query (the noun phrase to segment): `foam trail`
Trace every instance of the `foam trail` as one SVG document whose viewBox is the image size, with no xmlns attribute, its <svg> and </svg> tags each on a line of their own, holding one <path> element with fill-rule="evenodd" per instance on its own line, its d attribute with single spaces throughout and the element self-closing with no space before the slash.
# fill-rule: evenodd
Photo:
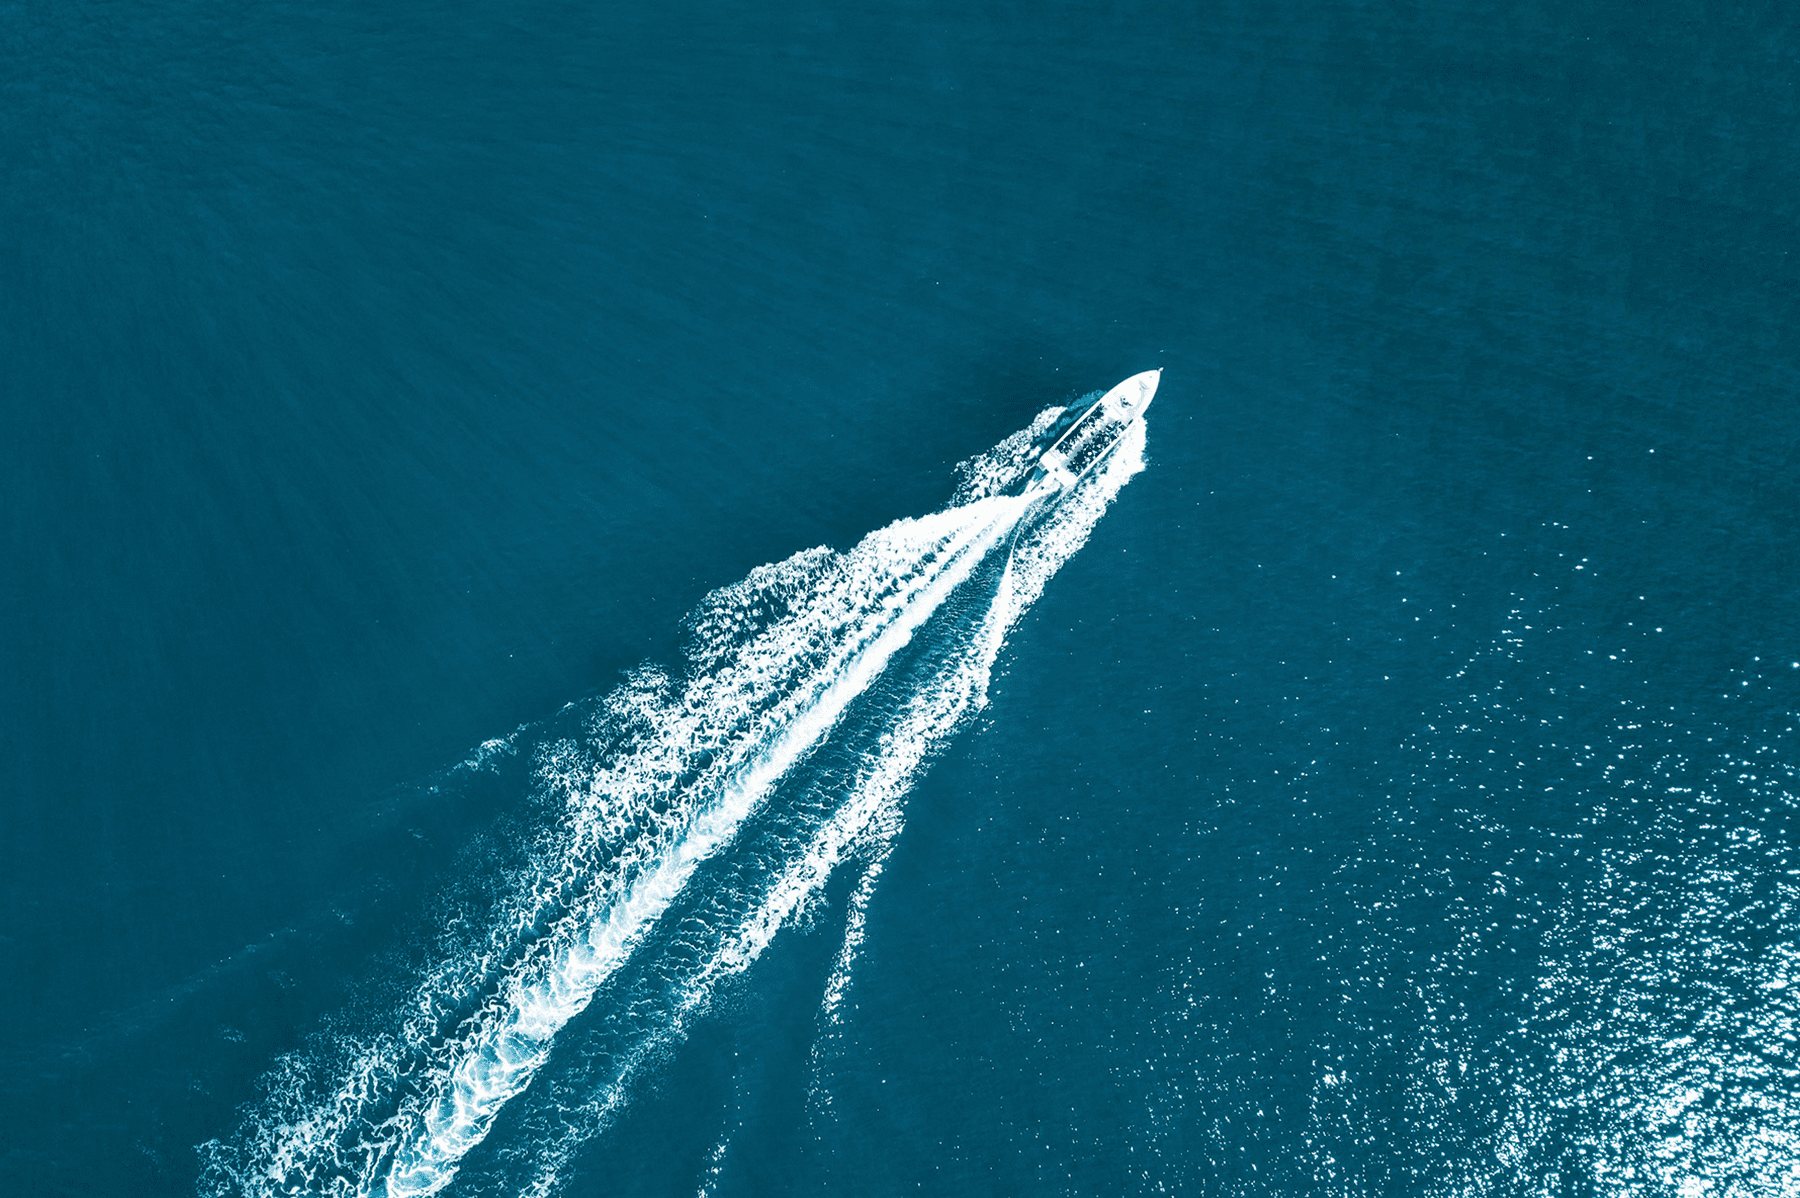
<svg viewBox="0 0 1800 1198">
<path fill-rule="evenodd" d="M 1024 505 L 1019 499 L 998 498 L 984 501 L 991 510 L 973 532 L 955 538 L 947 561 L 904 601 L 890 603 L 892 616 L 872 638 L 835 663 L 824 686 L 774 738 L 774 743 L 755 752 L 728 781 L 721 797 L 698 814 L 685 835 L 647 870 L 585 935 L 559 953 L 544 978 L 511 987 L 506 1012 L 471 1040 L 459 1064 L 440 1085 L 424 1115 L 422 1131 L 401 1147 L 385 1186 L 390 1198 L 435 1194 L 454 1177 L 457 1162 L 487 1134 L 502 1106 L 525 1087 L 543 1062 L 556 1033 L 582 1009 L 630 951 L 639 934 L 668 908 L 701 862 L 714 855 L 795 763 L 831 729 L 850 702 L 881 674 L 890 659 L 1011 528 Z"/>
<path fill-rule="evenodd" d="M 1019 539 L 994 594 L 942 655 L 925 657 L 875 739 L 850 752 L 849 775 L 796 807 L 785 799 L 767 819 L 762 810 L 945 606 L 966 607 L 969 580 L 1017 528 L 1025 502 L 998 492 L 1024 461 L 1031 429 L 970 465 L 957 506 L 875 532 L 846 554 L 809 550 L 715 593 L 690 617 L 687 677 L 646 669 L 604 700 L 571 706 L 559 720 L 583 725 L 570 737 L 520 731 L 506 751 L 534 751 L 545 804 L 558 813 L 508 875 L 493 880 L 491 903 L 457 911 L 436 961 L 398 1004 L 387 1029 L 342 1032 L 278 1063 L 236 1137 L 203 1145 L 203 1187 L 215 1193 L 425 1196 L 447 1187 L 500 1114 L 543 1073 L 558 1035 L 652 942 L 645 969 L 666 980 L 675 1003 L 594 1064 L 576 1052 L 569 1085 L 557 1091 L 553 1134 L 529 1143 L 533 1193 L 555 1188 L 561 1166 L 623 1100 L 629 1076 L 705 1007 L 718 984 L 748 967 L 845 859 L 879 860 L 900 828 L 902 799 L 921 769 L 984 695 L 1004 635 L 1142 462 L 1142 422 L 1123 439 L 1113 461 Z M 772 848 L 721 850 L 773 818 Z M 697 880 L 719 858 L 753 868 L 737 881 Z M 486 1188 L 518 1193 L 517 1175 Z"/>
<path fill-rule="evenodd" d="M 744 902 L 735 925 L 726 928 L 694 968 L 675 983 L 679 997 L 663 1021 L 631 1048 L 606 1082 L 591 1086 L 580 1101 L 558 1107 L 559 1133 L 533 1145 L 535 1178 L 525 1191 L 529 1198 L 547 1198 L 561 1189 L 563 1172 L 582 1146 L 602 1131 L 628 1101 L 634 1074 L 684 1035 L 694 1018 L 705 1011 L 722 982 L 748 969 L 845 861 L 860 859 L 868 864 L 850 900 L 844 943 L 825 989 L 820 1020 L 826 1028 L 812 1050 L 814 1080 L 809 1100 L 815 1119 L 831 1100 L 822 1078 L 832 1040 L 842 1033 L 841 1005 L 866 927 L 867 910 L 888 856 L 904 824 L 904 800 L 925 769 L 972 712 L 984 705 L 992 672 L 1008 632 L 1042 592 L 1050 577 L 1080 548 L 1121 487 L 1143 467 L 1141 424 L 1123 443 L 1106 469 L 1059 508 L 1053 518 L 1020 539 L 992 597 L 978 614 L 965 652 L 953 654 L 915 689 L 879 739 L 880 749 L 864 760 L 847 795 L 802 847 L 790 854 L 769 885 Z M 722 1162 L 716 1158 L 709 1167 L 709 1184 L 716 1185 Z"/>
<path fill-rule="evenodd" d="M 703 1011 L 723 980 L 747 970 L 770 945 L 779 931 L 820 891 L 834 869 L 864 846 L 871 833 L 883 854 L 901 827 L 901 801 L 925 765 L 985 688 L 999 639 L 985 638 L 993 651 L 942 676 L 913 699 L 885 742 L 890 748 L 865 767 L 848 799 L 810 838 L 680 987 L 680 995 L 667 1021 L 635 1048 L 618 1074 L 564 1121 L 565 1131 L 554 1146 L 538 1145 L 537 1180 L 527 1192 L 534 1196 L 554 1193 L 567 1160 L 625 1103 L 634 1072 L 664 1045 L 682 1037 L 694 1017 Z"/>
</svg>

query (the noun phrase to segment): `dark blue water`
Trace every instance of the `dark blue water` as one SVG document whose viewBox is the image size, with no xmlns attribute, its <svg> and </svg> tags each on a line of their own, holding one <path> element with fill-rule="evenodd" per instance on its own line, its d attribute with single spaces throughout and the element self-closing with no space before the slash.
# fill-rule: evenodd
<svg viewBox="0 0 1800 1198">
<path fill-rule="evenodd" d="M 189 2 L 6 7 L 0 70 L 0 904 L 0 1192 L 16 1195 L 377 1192 L 425 1133 L 405 1121 L 544 944 L 674 819 L 698 758 L 626 804 L 604 771 L 649 770 L 646 745 L 723 666 L 685 657 L 704 596 L 815 545 L 843 552 L 901 517 L 956 513 L 952 467 L 1072 399 L 1160 366 L 1140 473 L 1098 506 L 976 682 L 1005 595 L 996 558 L 973 570 L 813 751 L 678 889 L 455 1166 L 445 1194 L 1522 1194 L 1744 1198 L 1800 1191 L 1800 556 L 1799 20 L 1781 6 L 1335 5 L 226 6 Z M 890 766 L 899 778 L 834 857 L 817 843 Z M 630 810 L 626 848 L 572 849 L 591 814 Z M 926 577 L 925 550 L 880 559 L 896 579 Z M 791 600 L 752 586 L 739 615 Z"/>
</svg>

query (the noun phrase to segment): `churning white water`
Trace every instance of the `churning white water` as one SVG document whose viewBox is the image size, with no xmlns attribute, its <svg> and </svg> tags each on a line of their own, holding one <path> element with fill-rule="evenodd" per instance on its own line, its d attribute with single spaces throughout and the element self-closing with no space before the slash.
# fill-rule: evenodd
<svg viewBox="0 0 1800 1198">
<path fill-rule="evenodd" d="M 1108 461 L 1051 512 L 1021 527 L 1026 501 L 1002 493 L 1054 412 L 966 466 L 957 501 L 941 512 L 888 525 L 844 553 L 810 549 L 712 594 L 688 619 L 688 660 L 679 676 L 648 667 L 593 707 L 586 736 L 536 744 L 536 783 L 561 814 L 507 881 L 504 900 L 423 975 L 383 1027 L 320 1041 L 270 1071 L 266 1097 L 232 1139 L 202 1146 L 216 1193 L 416 1196 L 439 1192 L 553 1058 L 561 1034 L 638 954 L 649 953 L 672 998 L 596 1068 L 569 1067 L 543 1099 L 555 1117 L 529 1141 L 530 1192 L 553 1193 L 569 1158 L 627 1098 L 635 1068 L 704 1006 L 721 980 L 744 971 L 848 859 L 867 870 L 825 998 L 815 1066 L 829 1053 L 836 1007 L 847 988 L 879 866 L 901 825 L 904 798 L 923 769 L 984 697 L 1004 637 L 1143 463 L 1143 423 L 1134 423 Z M 820 794 L 782 814 L 778 833 L 758 838 L 731 882 L 700 884 L 711 862 L 730 859 L 741 836 L 801 766 L 835 741 L 848 742 Z M 939 617 L 947 628 L 884 706 L 845 720 Z M 531 739 L 524 729 L 509 742 L 490 742 L 468 765 Z M 679 929 L 657 931 L 685 903 Z"/>
</svg>

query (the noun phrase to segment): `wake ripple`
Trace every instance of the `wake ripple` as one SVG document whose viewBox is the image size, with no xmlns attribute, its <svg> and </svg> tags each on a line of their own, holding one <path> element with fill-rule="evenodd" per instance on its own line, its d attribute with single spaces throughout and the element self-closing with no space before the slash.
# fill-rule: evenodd
<svg viewBox="0 0 1800 1198">
<path fill-rule="evenodd" d="M 537 746 L 537 780 L 557 817 L 513 871 L 479 931 L 452 938 L 380 1030 L 321 1042 L 278 1063 L 236 1135 L 204 1145 L 202 1189 L 215 1193 L 428 1196 L 448 1186 L 512 1102 L 548 1072 L 517 1117 L 529 1130 L 466 1176 L 458 1190 L 554 1193 L 568 1162 L 629 1098 L 631 1078 L 705 1008 L 721 981 L 744 971 L 849 858 L 866 862 L 851 928 L 824 1000 L 828 1021 L 848 984 L 866 905 L 915 779 L 986 695 L 989 676 L 1007 632 L 1089 534 L 1120 488 L 1143 466 L 1143 424 L 1133 425 L 1107 463 L 1046 516 L 1021 529 L 1026 501 L 1002 492 L 1024 467 L 1033 436 L 1057 414 L 1052 408 L 1032 427 L 965 466 L 957 504 L 874 532 L 845 554 L 810 549 L 713 594 L 687 619 L 687 669 L 680 678 L 647 666 L 593 708 L 583 733 Z M 547 1071 L 557 1037 L 610 986 L 626 988 L 609 1042 Z M 518 746 L 490 741 L 470 764 Z"/>
</svg>

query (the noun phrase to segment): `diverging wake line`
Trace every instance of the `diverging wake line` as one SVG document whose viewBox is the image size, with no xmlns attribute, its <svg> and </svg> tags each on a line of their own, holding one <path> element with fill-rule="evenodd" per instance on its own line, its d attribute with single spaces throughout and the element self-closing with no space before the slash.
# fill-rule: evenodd
<svg viewBox="0 0 1800 1198">
<path fill-rule="evenodd" d="M 431 1195 L 460 1177 L 458 1192 L 555 1192 L 567 1162 L 625 1100 L 636 1067 L 682 1031 L 723 980 L 744 970 L 847 858 L 879 861 L 900 828 L 903 798 L 928 762 L 981 703 L 1004 637 L 1143 463 L 1143 421 L 1128 418 L 1100 455 L 1046 487 L 1039 458 L 1070 418 L 1058 408 L 962 469 L 964 483 L 952 507 L 876 531 L 846 553 L 810 549 L 710 595 L 687 619 L 686 669 L 678 678 L 650 667 L 586 710 L 580 735 L 553 738 L 527 728 L 489 751 L 530 751 L 554 826 L 543 828 L 504 881 L 499 903 L 447 938 L 399 1007 L 367 1029 L 325 1038 L 277 1063 L 236 1135 L 203 1145 L 203 1187 L 219 1194 Z M 857 941 L 847 939 L 825 997 L 828 1018 L 848 984 Z M 531 1133 L 481 1148 L 503 1113 Z M 609 1017 L 603 1034 L 577 1018 L 600 998 Z"/>
</svg>

